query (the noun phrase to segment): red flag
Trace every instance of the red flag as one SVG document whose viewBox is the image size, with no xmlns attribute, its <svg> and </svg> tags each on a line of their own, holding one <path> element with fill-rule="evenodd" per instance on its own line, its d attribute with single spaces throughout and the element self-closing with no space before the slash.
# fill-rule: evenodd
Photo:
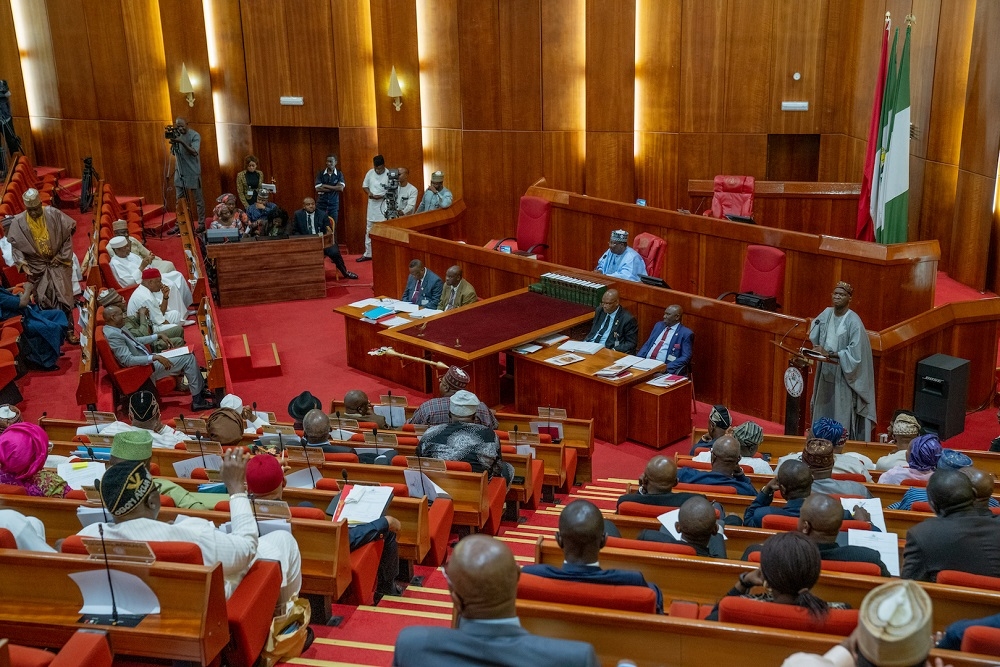
<svg viewBox="0 0 1000 667">
<path fill-rule="evenodd" d="M 890 25 L 887 15 L 883 35 L 878 75 L 876 84 L 866 152 L 866 158 L 859 199 L 856 232 L 857 240 L 875 241 L 874 226 L 871 216 L 870 207 L 872 185 L 880 127 L 881 111 L 887 74 L 887 58 L 889 29 Z"/>
</svg>

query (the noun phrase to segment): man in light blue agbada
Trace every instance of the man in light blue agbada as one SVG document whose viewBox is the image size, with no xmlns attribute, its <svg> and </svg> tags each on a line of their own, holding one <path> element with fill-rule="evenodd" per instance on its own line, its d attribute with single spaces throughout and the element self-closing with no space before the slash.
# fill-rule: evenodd
<svg viewBox="0 0 1000 667">
<path fill-rule="evenodd" d="M 647 275 L 645 264 L 641 256 L 633 249 L 628 246 L 628 232 L 624 230 L 616 230 L 611 233 L 607 251 L 600 258 L 595 271 L 611 277 L 638 282 L 641 276 Z"/>
</svg>

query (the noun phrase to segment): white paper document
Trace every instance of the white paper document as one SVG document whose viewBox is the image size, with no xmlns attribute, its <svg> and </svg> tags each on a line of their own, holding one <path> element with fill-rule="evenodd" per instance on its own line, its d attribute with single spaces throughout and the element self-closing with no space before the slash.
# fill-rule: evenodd
<svg viewBox="0 0 1000 667">
<path fill-rule="evenodd" d="M 77 584 L 84 599 L 83 607 L 78 612 L 82 614 L 100 614 L 104 615 L 112 613 L 112 599 L 111 584 L 113 584 L 115 605 L 119 614 L 138 615 L 160 613 L 159 601 L 154 591 L 140 578 L 133 574 L 113 569 L 107 570 L 102 568 L 81 572 L 72 573 L 68 576 Z"/>
<path fill-rule="evenodd" d="M 280 531 L 291 533 L 291 525 L 286 519 L 262 519 L 257 521 L 258 529 L 260 536 L 263 536 L 273 532 Z M 232 533 L 232 525 L 230 521 L 219 525 L 218 530 L 230 534 Z"/>
<path fill-rule="evenodd" d="M 300 488 L 311 489 L 315 488 L 315 480 L 322 479 L 323 475 L 321 471 L 314 467 L 300 469 L 285 476 L 286 487 L 293 488 Z"/>
<path fill-rule="evenodd" d="M 387 305 L 385 301 L 382 302 L 383 307 L 390 307 L 397 312 L 408 313 L 408 314 L 417 312 L 420 308 L 419 304 L 414 304 L 410 302 L 396 300 L 392 300 L 391 306 Z"/>
<path fill-rule="evenodd" d="M 558 366 L 564 366 L 584 360 L 585 358 L 573 353 L 566 353 L 544 360 L 548 363 Z"/>
<path fill-rule="evenodd" d="M 532 343 L 527 343 L 514 348 L 514 352 L 521 354 L 530 354 L 538 351 L 544 348 L 543 346 L 538 344 Z"/>
<path fill-rule="evenodd" d="M 660 522 L 670 533 L 674 538 L 680 540 L 681 536 L 676 527 L 680 510 L 679 508 L 667 512 L 658 516 L 657 518 Z"/>
<path fill-rule="evenodd" d="M 882 561 L 892 576 L 900 577 L 898 535 L 894 533 L 879 532 L 848 529 L 848 545 L 867 547 L 878 551 Z"/>
<path fill-rule="evenodd" d="M 390 429 L 398 429 L 406 422 L 405 407 L 393 405 L 393 406 L 380 404 L 372 406 L 375 414 L 383 416 L 385 418 L 387 425 Z"/>
<path fill-rule="evenodd" d="M 641 358 L 632 364 L 632 368 L 642 371 L 652 370 L 664 364 L 664 363 L 655 359 L 645 359 Z"/>
<path fill-rule="evenodd" d="M 395 327 L 410 324 L 412 323 L 412 321 L 403 317 L 395 316 L 385 320 L 381 320 L 379 323 L 385 326 L 390 327 Z"/>
<path fill-rule="evenodd" d="M 94 486 L 95 479 L 102 479 L 106 468 L 104 462 L 80 462 L 76 463 L 62 463 L 58 465 L 57 470 L 59 476 L 69 485 L 71 489 L 80 490 L 85 486 Z"/>
<path fill-rule="evenodd" d="M 158 354 L 168 359 L 171 359 L 183 355 L 191 353 L 187 346 L 182 346 L 182 347 L 170 349 L 159 353 Z"/>
<path fill-rule="evenodd" d="M 79 506 L 77 509 L 77 516 L 83 528 L 95 523 L 113 523 L 113 518 L 111 514 L 107 512 L 104 508 L 99 506 L 95 507 L 91 506 Z"/>
<path fill-rule="evenodd" d="M 517 444 L 516 447 L 516 453 L 519 455 L 529 456 L 536 459 L 536 450 L 532 445 L 528 444 Z"/>
<path fill-rule="evenodd" d="M 222 463 L 222 457 L 216 454 L 207 454 L 204 456 L 199 456 L 192 458 L 174 462 L 172 463 L 176 477 L 191 478 L 192 472 L 195 468 L 204 468 L 207 470 L 220 470 Z"/>
<path fill-rule="evenodd" d="M 342 500 L 343 507 L 340 511 L 340 519 L 346 519 L 349 524 L 360 524 L 373 522 L 382 517 L 384 511 L 392 497 L 392 486 L 364 486 L 356 485 L 351 488 L 346 498 Z"/>
<path fill-rule="evenodd" d="M 370 307 L 376 307 L 381 305 L 381 301 L 376 298 L 369 298 L 358 301 L 349 304 L 349 306 L 356 308 L 362 309 Z"/>
<path fill-rule="evenodd" d="M 577 352 L 585 354 L 595 354 L 605 347 L 604 345 L 598 342 L 587 342 L 571 340 L 567 340 L 558 347 L 558 349 L 570 352 Z"/>
<path fill-rule="evenodd" d="M 428 502 L 433 502 L 437 497 L 450 498 L 446 491 L 435 483 L 424 473 L 415 469 L 404 469 L 404 476 L 410 497 L 416 498 L 427 496 Z"/>
<path fill-rule="evenodd" d="M 857 498 L 841 498 L 841 503 L 845 510 L 853 513 L 854 507 L 859 505 L 868 511 L 871 517 L 871 523 L 879 528 L 883 533 L 887 530 L 880 498 L 863 499 Z"/>
<path fill-rule="evenodd" d="M 445 311 L 432 308 L 424 308 L 417 311 L 410 313 L 411 317 L 418 318 L 427 318 L 441 313 Z"/>
</svg>

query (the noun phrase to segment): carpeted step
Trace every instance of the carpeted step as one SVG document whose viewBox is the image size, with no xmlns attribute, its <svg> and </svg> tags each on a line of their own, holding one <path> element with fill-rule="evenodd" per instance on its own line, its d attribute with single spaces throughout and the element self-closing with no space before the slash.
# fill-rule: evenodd
<svg viewBox="0 0 1000 667">
<path fill-rule="evenodd" d="M 247 334 L 231 336 L 222 336 L 222 343 L 227 355 L 226 360 L 232 381 L 240 381 L 279 376 L 282 374 L 281 363 L 276 344 L 272 343 L 256 344 L 251 343 Z"/>
<path fill-rule="evenodd" d="M 36 174 L 39 179 L 47 179 L 47 177 L 60 177 L 65 173 L 65 169 L 61 167 L 41 166 L 37 166 L 35 169 Z"/>
<path fill-rule="evenodd" d="M 144 222 L 151 221 L 155 218 L 159 218 L 164 213 L 165 209 L 162 204 L 152 204 L 148 203 L 142 205 L 142 219 Z"/>
</svg>

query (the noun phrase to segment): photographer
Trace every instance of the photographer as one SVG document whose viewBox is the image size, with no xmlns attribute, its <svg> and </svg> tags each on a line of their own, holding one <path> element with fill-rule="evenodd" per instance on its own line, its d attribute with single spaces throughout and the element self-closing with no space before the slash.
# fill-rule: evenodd
<svg viewBox="0 0 1000 667">
<path fill-rule="evenodd" d="M 188 127 L 185 119 L 178 117 L 173 126 L 166 126 L 165 137 L 170 143 L 170 151 L 175 157 L 174 183 L 177 201 L 187 198 L 189 194 L 193 196 L 197 207 L 198 221 L 197 231 L 202 232 L 205 226 L 205 204 L 202 192 L 200 156 L 200 147 L 201 139 L 199 133 Z"/>
<path fill-rule="evenodd" d="M 365 253 L 355 261 L 360 262 L 371 261 L 372 257 L 370 230 L 374 224 L 385 221 L 386 217 L 382 206 L 389 183 L 389 177 L 382 154 L 373 157 L 373 168 L 368 171 L 363 181 L 363 189 L 368 197 L 368 202 L 365 239 Z"/>
<path fill-rule="evenodd" d="M 447 208 L 451 206 L 453 202 L 453 195 L 443 184 L 444 175 L 442 171 L 434 171 L 431 177 L 431 182 L 424 194 L 423 198 L 417 211 L 418 213 L 436 210 L 442 208 Z"/>
</svg>

